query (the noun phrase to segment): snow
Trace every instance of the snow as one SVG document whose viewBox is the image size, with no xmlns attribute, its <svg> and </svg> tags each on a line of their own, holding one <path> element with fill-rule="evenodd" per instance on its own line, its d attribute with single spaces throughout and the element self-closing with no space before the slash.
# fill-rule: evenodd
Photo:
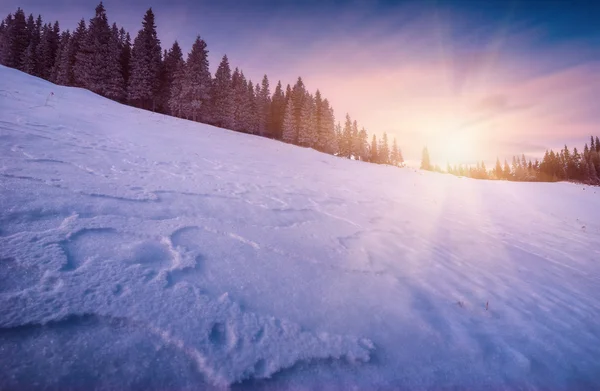
<svg viewBox="0 0 600 391">
<path fill-rule="evenodd" d="M 0 66 L 0 389 L 49 388 L 72 389 L 407 389 L 467 389 L 590 390 L 600 388 L 600 190 L 582 185 L 480 181 L 341 159 L 291 145 L 146 112 L 117 104 L 80 89 L 61 87 Z"/>
</svg>

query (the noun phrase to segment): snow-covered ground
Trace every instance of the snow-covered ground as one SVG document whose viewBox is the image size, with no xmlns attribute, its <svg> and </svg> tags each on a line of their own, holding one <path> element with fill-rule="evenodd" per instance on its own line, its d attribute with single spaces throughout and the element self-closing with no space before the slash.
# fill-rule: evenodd
<svg viewBox="0 0 600 391">
<path fill-rule="evenodd" d="M 600 390 L 600 189 L 578 185 L 480 181 L 345 160 L 285 144 L 138 110 L 109 101 L 84 90 L 60 87 L 0 66 L 0 389 L 200 389 L 228 387 L 235 389 L 479 389 Z"/>
</svg>

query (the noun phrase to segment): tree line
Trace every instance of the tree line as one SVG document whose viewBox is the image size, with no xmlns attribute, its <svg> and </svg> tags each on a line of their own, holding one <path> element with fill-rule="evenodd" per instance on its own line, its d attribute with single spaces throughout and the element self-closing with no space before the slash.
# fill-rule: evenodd
<svg viewBox="0 0 600 391">
<path fill-rule="evenodd" d="M 21 8 L 0 22 L 0 64 L 14 68 L 60 85 L 84 88 L 107 98 L 136 107 L 232 130 L 275 139 L 342 157 L 381 164 L 404 166 L 404 160 L 395 138 L 390 148 L 387 133 L 378 141 L 374 134 L 369 144 L 367 131 L 346 115 L 344 126 L 336 122 L 332 105 L 320 92 L 309 93 L 300 76 L 293 86 L 287 85 L 285 89 L 279 80 L 273 92 L 266 74 L 258 84 L 246 78 L 242 69 L 236 68 L 232 71 L 226 54 L 222 59 L 214 75 L 209 70 L 207 43 L 198 35 L 186 59 L 177 41 L 167 50 L 162 50 L 155 23 L 155 15 L 150 7 L 144 15 L 141 28 L 132 43 L 130 34 L 121 27 L 109 23 L 104 5 L 101 1 L 88 23 L 83 18 L 74 31 L 60 31 L 59 22 L 44 23 L 41 16 L 26 15 Z"/>
<path fill-rule="evenodd" d="M 447 165 L 446 172 L 458 176 L 464 176 L 479 179 L 487 179 L 517 181 L 542 182 L 568 181 L 600 186 L 600 138 L 591 136 L 589 145 L 585 143 L 582 154 L 576 147 L 571 150 L 566 146 L 558 152 L 546 150 L 542 161 L 527 159 L 523 153 L 520 157 L 514 155 L 510 164 L 505 158 L 503 165 L 497 157 L 494 169 L 488 169 L 483 161 L 478 163 L 474 166 L 470 165 Z M 426 170 L 443 172 L 440 168 L 431 165 L 428 149 L 424 147 L 421 164 L 421 168 Z"/>
</svg>

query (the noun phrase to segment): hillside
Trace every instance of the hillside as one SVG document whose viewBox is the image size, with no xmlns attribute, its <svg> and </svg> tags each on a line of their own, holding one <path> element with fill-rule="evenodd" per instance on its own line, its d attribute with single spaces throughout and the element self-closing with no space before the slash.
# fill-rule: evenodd
<svg viewBox="0 0 600 391">
<path fill-rule="evenodd" d="M 81 89 L 62 87 L 0 66 L 0 368 L 0 389 L 193 389 L 230 386 L 241 389 L 452 389 L 588 390 L 600 388 L 600 189 L 580 185 L 483 181 L 346 160 L 278 142 L 138 110 L 118 104 Z"/>
</svg>

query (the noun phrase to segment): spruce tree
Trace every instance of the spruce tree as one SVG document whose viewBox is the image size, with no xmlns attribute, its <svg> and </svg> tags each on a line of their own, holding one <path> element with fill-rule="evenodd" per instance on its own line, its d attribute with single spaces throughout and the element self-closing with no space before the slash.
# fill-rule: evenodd
<svg viewBox="0 0 600 391">
<path fill-rule="evenodd" d="M 596 152 L 600 154 L 600 141 L 598 137 L 599 136 L 596 136 L 595 141 Z"/>
<path fill-rule="evenodd" d="M 378 149 L 378 145 L 376 135 L 373 135 L 372 138 L 370 150 L 370 158 L 372 163 L 378 163 L 379 159 Z"/>
<path fill-rule="evenodd" d="M 8 53 L 8 29 L 7 24 L 5 20 L 1 20 L 3 21 L 0 21 L 0 65 L 8 65 L 6 64 Z"/>
<path fill-rule="evenodd" d="M 271 101 L 270 112 L 269 131 L 273 138 L 277 139 L 281 139 L 282 137 L 283 120 L 284 118 L 286 107 L 286 101 L 284 93 L 282 87 L 280 80 L 277 85 Z"/>
<path fill-rule="evenodd" d="M 363 161 L 369 161 L 369 154 L 368 137 L 368 133 L 364 127 L 358 132 L 357 141 L 357 147 L 356 151 L 360 160 Z"/>
<path fill-rule="evenodd" d="M 29 35 L 27 29 L 27 23 L 24 11 L 20 8 L 18 8 L 14 15 L 7 17 L 6 37 L 7 41 L 7 51 L 5 61 L 5 65 L 22 70 L 22 66 L 23 58 L 29 44 Z"/>
<path fill-rule="evenodd" d="M 215 126 L 230 129 L 234 129 L 234 111 L 233 98 L 232 77 L 228 57 L 224 55 L 215 74 L 213 81 L 213 87 L 211 90 L 211 99 L 212 115 Z"/>
<path fill-rule="evenodd" d="M 106 64 L 107 68 L 105 71 L 106 79 L 104 85 L 102 94 L 108 98 L 118 101 L 124 101 L 126 96 L 126 85 L 123 76 L 120 59 L 122 50 L 119 32 L 119 30 L 115 23 L 112 27 L 108 36 Z"/>
<path fill-rule="evenodd" d="M 261 86 L 259 91 L 257 91 L 258 120 L 258 131 L 260 135 L 264 136 L 268 136 L 273 137 L 270 131 L 271 129 L 269 125 L 271 108 L 271 96 L 269 82 L 267 75 L 265 74 L 263 77 Z"/>
<path fill-rule="evenodd" d="M 130 67 L 132 46 L 130 35 L 122 27 L 119 32 L 120 48 L 120 52 L 119 59 L 123 81 L 126 87 L 126 89 L 129 84 L 129 80 L 131 71 Z M 170 90 L 166 95 L 167 100 L 170 96 Z"/>
<path fill-rule="evenodd" d="M 399 166 L 400 162 L 399 150 L 398 149 L 396 138 L 394 136 L 390 158 L 390 164 L 394 166 Z"/>
<path fill-rule="evenodd" d="M 503 172 L 501 164 L 499 158 L 497 157 L 495 168 L 494 172 L 496 179 L 502 179 L 503 175 Z"/>
<path fill-rule="evenodd" d="M 188 56 L 186 63 L 184 81 L 182 89 L 182 98 L 186 112 L 186 116 L 194 121 L 200 121 L 205 122 L 208 116 L 207 108 L 209 104 L 212 79 L 209 71 L 208 54 L 204 40 L 202 40 L 198 35 Z"/>
<path fill-rule="evenodd" d="M 590 180 L 592 184 L 598 184 L 600 181 L 596 167 L 592 158 L 592 156 L 590 156 L 588 163 L 587 161 L 589 176 Z"/>
<path fill-rule="evenodd" d="M 86 45 L 87 37 L 87 27 L 84 19 L 81 19 L 76 29 L 73 33 L 71 41 L 72 46 L 71 49 L 71 56 L 70 60 L 73 71 L 73 79 L 71 85 L 79 87 L 86 87 L 86 82 L 88 70 L 86 67 L 88 60 L 88 54 Z"/>
<path fill-rule="evenodd" d="M 380 141 L 380 145 L 378 151 L 379 162 L 382 164 L 389 164 L 390 157 L 389 154 L 389 147 L 387 133 L 385 132 L 384 131 L 382 139 Z"/>
<path fill-rule="evenodd" d="M 338 152 L 338 140 L 336 136 L 335 123 L 335 118 L 333 108 L 331 108 L 328 100 L 324 99 L 322 103 L 320 129 L 318 142 L 323 146 L 323 152 L 334 155 Z"/>
<path fill-rule="evenodd" d="M 351 158 L 352 154 L 353 139 L 352 134 L 352 122 L 350 117 L 348 113 L 347 113 L 340 143 L 340 152 L 342 157 Z"/>
<path fill-rule="evenodd" d="M 128 99 L 134 106 L 155 111 L 160 90 L 161 51 L 160 42 L 157 35 L 154 14 L 151 7 L 147 11 L 143 19 L 142 27 L 135 39 L 131 53 L 131 72 L 128 87 Z M 189 102 L 189 105 L 198 105 L 197 101 L 193 102 Z M 188 92 L 193 95 L 193 91 Z"/>
<path fill-rule="evenodd" d="M 307 94 L 304 100 L 300 126 L 298 137 L 298 144 L 307 147 L 314 147 L 317 142 L 316 115 L 316 107 L 314 97 Z"/>
<path fill-rule="evenodd" d="M 59 49 L 57 51 L 56 57 L 52 73 L 51 81 L 60 85 L 69 85 L 72 78 L 72 72 L 70 60 L 70 52 L 72 44 L 71 41 L 71 33 L 67 30 L 61 34 Z"/>
<path fill-rule="evenodd" d="M 289 98 L 286 108 L 284 118 L 283 126 L 282 141 L 292 144 L 296 142 L 297 136 L 297 129 L 295 128 L 296 124 L 294 119 L 295 107 L 294 100 Z"/>
<path fill-rule="evenodd" d="M 255 88 L 252 81 L 248 80 L 247 88 L 248 86 L 247 95 L 247 108 L 246 132 L 252 134 L 258 134 L 258 115 L 257 104 L 256 99 Z"/>
</svg>

